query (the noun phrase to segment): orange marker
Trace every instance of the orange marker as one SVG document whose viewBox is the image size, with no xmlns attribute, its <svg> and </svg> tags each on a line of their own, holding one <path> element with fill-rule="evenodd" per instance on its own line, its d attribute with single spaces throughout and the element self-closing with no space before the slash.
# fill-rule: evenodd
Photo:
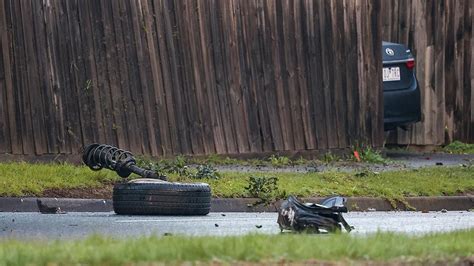
<svg viewBox="0 0 474 266">
<path fill-rule="evenodd" d="M 361 161 L 358 151 L 354 151 L 354 153 L 353 151 L 354 155 L 358 162 L 360 162 Z"/>
</svg>

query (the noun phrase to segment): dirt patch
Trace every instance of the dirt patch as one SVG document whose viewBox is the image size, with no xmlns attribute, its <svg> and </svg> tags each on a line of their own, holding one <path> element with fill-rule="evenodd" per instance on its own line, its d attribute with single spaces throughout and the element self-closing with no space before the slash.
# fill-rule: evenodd
<svg viewBox="0 0 474 266">
<path fill-rule="evenodd" d="M 42 197 L 55 198 L 71 198 L 94 199 L 112 199 L 112 195 L 114 183 L 104 184 L 104 185 L 100 187 L 90 188 L 83 188 L 61 189 L 48 189 L 43 192 Z"/>
</svg>

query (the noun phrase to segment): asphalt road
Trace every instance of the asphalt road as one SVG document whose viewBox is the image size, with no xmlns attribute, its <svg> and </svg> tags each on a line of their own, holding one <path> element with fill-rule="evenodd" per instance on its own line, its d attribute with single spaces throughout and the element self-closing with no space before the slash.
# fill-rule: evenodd
<svg viewBox="0 0 474 266">
<path fill-rule="evenodd" d="M 214 236 L 233 235 L 240 235 L 252 233 L 277 234 L 281 232 L 276 222 L 277 213 L 211 213 L 206 216 L 183 217 L 169 216 L 122 216 L 111 213 L 78 213 L 56 214 L 22 213 L 0 213 L 0 238 L 37 239 L 72 239 L 85 237 L 95 234 L 99 234 L 117 237 L 173 234 L 174 235 L 210 235 Z M 351 233 L 360 234 L 384 231 L 404 232 L 410 234 L 419 234 L 433 232 L 449 231 L 470 228 L 474 228 L 474 212 L 433 212 L 429 213 L 413 212 L 352 212 L 344 215 L 349 224 L 356 228 Z"/>
</svg>

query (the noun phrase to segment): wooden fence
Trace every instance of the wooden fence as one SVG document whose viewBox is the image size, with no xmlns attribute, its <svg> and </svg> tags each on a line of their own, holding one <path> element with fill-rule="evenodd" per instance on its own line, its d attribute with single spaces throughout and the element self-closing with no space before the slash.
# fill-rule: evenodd
<svg viewBox="0 0 474 266">
<path fill-rule="evenodd" d="M 296 0 L 196 0 L 192 1 L 172 0 L 137 1 L 133 0 L 0 0 L 0 31 L 2 55 L 0 65 L 0 152 L 16 154 L 77 154 L 80 147 L 90 142 L 110 143 L 135 152 L 156 156 L 175 154 L 232 154 L 346 148 L 358 141 L 380 147 L 383 143 L 381 77 L 381 3 L 377 0 Z"/>
<path fill-rule="evenodd" d="M 474 143 L 474 37 L 473 33 L 474 21 L 474 0 L 438 0 L 434 1 L 418 0 L 387 0 L 383 2 L 382 15 L 382 35 L 384 40 L 405 43 L 412 49 L 416 57 L 416 71 L 422 94 L 423 122 L 419 123 L 411 130 L 406 132 L 399 130 L 390 136 L 388 142 L 400 144 L 437 145 L 452 141 L 453 139 Z"/>
</svg>

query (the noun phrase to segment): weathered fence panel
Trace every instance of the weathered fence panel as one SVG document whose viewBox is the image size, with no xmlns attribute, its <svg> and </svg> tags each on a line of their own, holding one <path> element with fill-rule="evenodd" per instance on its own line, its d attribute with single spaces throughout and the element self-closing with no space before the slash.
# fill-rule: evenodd
<svg viewBox="0 0 474 266">
<path fill-rule="evenodd" d="M 384 40 L 405 43 L 412 49 L 416 57 L 416 71 L 422 94 L 422 100 L 423 120 L 407 132 L 399 130 L 390 136 L 388 142 L 400 144 L 437 145 L 452 141 L 454 139 L 474 143 L 474 38 L 473 31 L 474 1 L 466 0 L 442 0 L 436 1 L 414 0 L 384 0 L 382 4 L 382 35 Z"/>
<path fill-rule="evenodd" d="M 135 152 L 156 156 L 176 154 L 232 154 L 346 148 L 357 142 L 379 146 L 383 144 L 381 76 L 381 3 L 377 0 L 302 0 L 298 1 L 254 0 L 196 0 L 192 1 L 172 0 L 67 0 L 0 0 L 0 33 L 2 54 L 0 61 L 0 152 L 30 155 L 55 154 L 77 154 L 82 145 L 93 142 L 110 143 Z"/>
</svg>

